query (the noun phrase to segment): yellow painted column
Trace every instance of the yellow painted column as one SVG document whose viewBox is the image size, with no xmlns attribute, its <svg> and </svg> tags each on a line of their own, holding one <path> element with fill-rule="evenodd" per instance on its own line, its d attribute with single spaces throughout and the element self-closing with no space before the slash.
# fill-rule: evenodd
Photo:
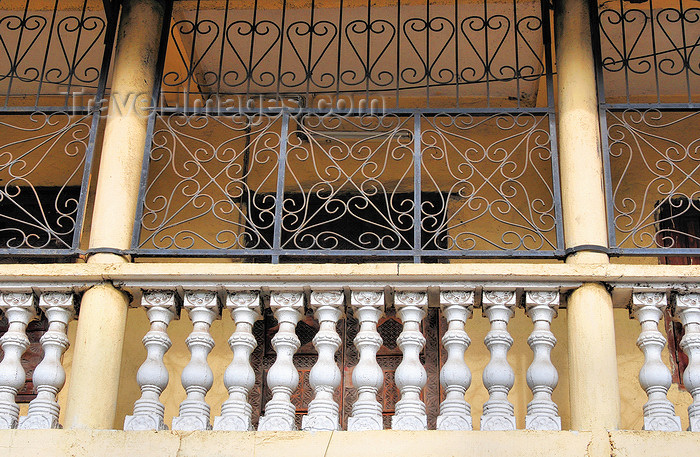
<svg viewBox="0 0 700 457">
<path fill-rule="evenodd" d="M 596 84 L 589 9 L 589 0 L 556 0 L 555 5 L 555 36 L 558 80 L 557 91 L 558 144 L 560 153 L 562 207 L 566 248 L 590 246 L 607 247 L 607 230 Z M 602 284 L 585 284 L 570 295 L 567 303 L 571 425 L 574 430 L 618 429 L 620 420 L 620 405 L 612 301 L 610 294 Z M 567 263 L 608 263 L 607 253 L 585 248 L 567 257 Z"/>
<path fill-rule="evenodd" d="M 146 141 L 150 98 L 156 75 L 156 66 L 164 8 L 160 0 L 123 0 L 112 79 L 112 91 L 102 148 L 90 237 L 89 248 L 129 249 L 137 204 L 144 149 Z M 103 283 L 85 292 L 81 302 L 66 410 L 65 428 L 109 429 L 114 427 L 123 342 L 129 298 L 110 284 Z M 123 263 L 129 260 L 113 253 L 97 253 L 88 259 L 88 263 Z"/>
</svg>

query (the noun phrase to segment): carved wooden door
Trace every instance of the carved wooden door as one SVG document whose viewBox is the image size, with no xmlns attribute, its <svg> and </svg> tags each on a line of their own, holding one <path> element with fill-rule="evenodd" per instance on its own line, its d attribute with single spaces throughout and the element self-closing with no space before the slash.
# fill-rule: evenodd
<svg viewBox="0 0 700 457">
<path fill-rule="evenodd" d="M 430 308 L 422 324 L 422 330 L 426 340 L 426 345 L 421 355 L 421 360 L 427 372 L 427 384 L 421 395 L 426 404 L 428 418 L 428 427 L 434 429 L 442 394 L 439 382 L 439 371 L 446 355 L 440 343 L 440 339 L 444 333 L 446 325 L 438 309 Z M 377 355 L 377 360 L 384 372 L 384 385 L 378 394 L 378 400 L 383 406 L 384 428 L 389 429 L 396 402 L 400 399 L 400 393 L 395 383 L 394 373 L 401 361 L 401 351 L 395 342 L 402 329 L 402 323 L 391 308 L 378 323 L 378 330 L 384 342 Z M 253 423 L 256 428 L 259 417 L 264 411 L 264 406 L 272 396 L 266 385 L 267 372 L 274 362 L 275 354 L 270 341 L 277 331 L 278 323 L 268 308 L 263 319 L 254 325 L 254 332 L 258 345 L 252 355 L 252 363 L 256 372 L 256 383 L 250 394 L 250 400 L 253 407 Z M 318 358 L 312 340 L 320 328 L 311 311 L 307 312 L 297 325 L 296 333 L 300 340 L 301 345 L 294 357 L 294 363 L 299 373 L 299 386 L 292 396 L 292 401 L 296 407 L 296 425 L 301 430 L 301 419 L 307 412 L 314 393 L 309 383 L 309 372 Z M 338 322 L 337 331 L 343 342 L 336 355 L 336 361 L 342 372 L 341 384 L 334 396 L 340 407 L 341 429 L 347 430 L 347 421 L 356 398 L 356 391 L 352 384 L 352 371 L 359 359 L 353 340 L 359 330 L 359 323 L 354 317 L 348 316 Z"/>
</svg>

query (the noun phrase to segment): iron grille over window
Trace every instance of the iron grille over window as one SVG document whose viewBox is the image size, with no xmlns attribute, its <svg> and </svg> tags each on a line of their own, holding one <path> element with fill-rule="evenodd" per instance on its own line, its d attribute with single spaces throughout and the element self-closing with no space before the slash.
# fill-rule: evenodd
<svg viewBox="0 0 700 457">
<path fill-rule="evenodd" d="M 599 12 L 600 50 L 598 72 L 601 127 L 603 138 L 608 208 L 609 243 L 614 253 L 652 255 L 699 255 L 700 249 L 696 245 L 678 242 L 697 236 L 682 229 L 681 219 L 699 211 L 697 204 L 700 193 L 699 166 L 700 78 L 700 10 L 696 4 L 681 1 L 663 2 L 650 0 L 641 2 L 602 2 Z"/>
<path fill-rule="evenodd" d="M 55 1 L 48 10 L 45 1 L 27 0 L 23 2 L 0 3 L 0 255 L 34 255 L 51 256 L 75 254 L 79 246 L 92 158 L 114 35 L 114 21 L 108 21 L 101 1 L 87 0 L 80 2 Z M 116 10 L 108 13 L 113 17 Z"/>
<path fill-rule="evenodd" d="M 160 57 L 164 63 L 160 104 L 153 116 L 133 247 L 135 255 L 263 256 L 277 262 L 280 257 L 357 256 L 407 257 L 416 260 L 470 256 L 553 256 L 562 254 L 558 175 L 554 130 L 549 10 L 536 1 L 490 2 L 419 2 L 408 0 L 376 7 L 373 2 L 341 1 L 322 3 L 289 1 L 269 2 L 227 2 L 224 11 L 207 9 L 205 2 L 176 2 Z"/>
</svg>

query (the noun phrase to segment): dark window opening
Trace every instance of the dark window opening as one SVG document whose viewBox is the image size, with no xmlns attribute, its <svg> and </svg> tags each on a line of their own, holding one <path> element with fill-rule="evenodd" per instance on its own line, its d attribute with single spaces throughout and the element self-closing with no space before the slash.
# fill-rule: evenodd
<svg viewBox="0 0 700 457">
<path fill-rule="evenodd" d="M 415 244 L 413 211 L 414 193 L 377 194 L 373 195 L 348 194 L 336 195 L 331 199 L 311 193 L 284 194 L 280 240 L 283 262 L 354 263 L 365 260 L 382 261 L 381 257 L 374 256 L 375 251 L 412 251 Z M 439 228 L 439 217 L 425 217 L 421 231 L 420 249 L 424 256 L 430 252 L 447 249 L 447 232 Z M 246 231 L 255 246 L 260 246 L 260 238 L 267 240 L 272 244 L 274 237 L 274 225 L 270 221 L 271 213 L 250 210 L 250 223 Z M 445 213 L 447 204 L 439 193 L 422 193 L 421 198 L 423 208 L 430 208 L 431 214 L 441 208 Z M 294 251 L 321 250 L 322 254 L 314 257 L 295 255 Z M 260 204 L 253 207 L 265 207 L 261 202 L 272 197 L 268 195 L 256 195 L 255 199 L 260 199 Z M 391 261 L 411 261 L 411 256 L 404 257 L 392 256 Z M 353 255 L 342 255 L 342 251 L 351 252 Z M 423 263 L 429 263 L 432 259 L 424 259 Z"/>
<path fill-rule="evenodd" d="M 6 184 L 0 188 L 0 252 L 4 249 L 72 249 L 73 240 L 80 197 L 80 186 L 41 186 L 37 187 Z"/>
</svg>

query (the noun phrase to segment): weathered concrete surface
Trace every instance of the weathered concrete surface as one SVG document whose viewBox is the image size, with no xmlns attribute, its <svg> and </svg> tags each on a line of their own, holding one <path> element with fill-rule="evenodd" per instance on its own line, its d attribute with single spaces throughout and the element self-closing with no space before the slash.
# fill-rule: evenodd
<svg viewBox="0 0 700 457">
<path fill-rule="evenodd" d="M 27 431 L 0 431 L 0 455 L 8 457 L 131 457 L 135 456 L 162 457 L 219 457 L 244 456 L 267 457 L 323 456 L 332 457 L 381 456 L 394 457 L 419 456 L 485 456 L 533 457 L 588 456 L 594 434 L 587 432 L 538 432 L 528 431 L 504 432 L 400 432 L 396 431 L 364 432 L 322 432 L 316 433 L 294 432 L 131 432 L 100 430 L 73 430 Z M 607 434 L 604 434 L 604 449 L 608 445 Z"/>
<path fill-rule="evenodd" d="M 267 457 L 346 457 L 369 456 L 404 457 L 408 456 L 549 457 L 570 456 L 593 457 L 697 457 L 700 452 L 700 434 L 687 432 L 602 431 L 598 432 L 538 432 L 522 430 L 511 432 L 401 432 L 397 431 L 363 432 L 322 432 L 316 433 L 294 432 L 127 432 L 111 430 L 61 430 L 39 431 L 10 430 L 0 432 L 0 455 L 7 457 L 198 457 L 221 457 L 244 456 Z"/>
<path fill-rule="evenodd" d="M 635 457 L 639 456 L 648 457 L 697 457 L 700 453 L 700 433 L 684 432 L 658 432 L 636 431 L 615 431 L 609 433 L 611 445 L 611 457 Z"/>
</svg>

